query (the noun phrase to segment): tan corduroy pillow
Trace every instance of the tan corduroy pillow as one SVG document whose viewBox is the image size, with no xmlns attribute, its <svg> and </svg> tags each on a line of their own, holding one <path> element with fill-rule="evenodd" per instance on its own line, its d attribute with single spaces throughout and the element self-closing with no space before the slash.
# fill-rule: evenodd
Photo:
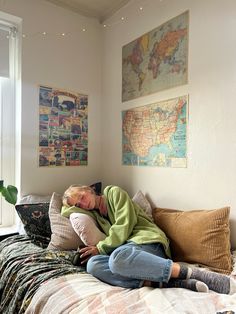
<svg viewBox="0 0 236 314">
<path fill-rule="evenodd" d="M 153 209 L 153 217 L 155 222 L 166 234 L 170 241 L 170 244 L 173 260 L 196 264 L 209 268 L 214 271 L 227 274 L 230 274 L 232 270 L 232 264 L 230 248 L 230 239 L 229 218 L 230 208 L 228 207 L 212 210 L 200 210 L 184 211 L 171 209 L 157 208 Z"/>
<path fill-rule="evenodd" d="M 49 206 L 49 216 L 52 234 L 51 235 L 51 240 L 48 246 L 48 249 L 71 250 L 77 250 L 78 246 L 82 244 L 81 240 L 72 227 L 70 220 L 62 216 L 61 217 L 62 197 L 60 194 L 54 192 L 51 199 Z"/>
</svg>

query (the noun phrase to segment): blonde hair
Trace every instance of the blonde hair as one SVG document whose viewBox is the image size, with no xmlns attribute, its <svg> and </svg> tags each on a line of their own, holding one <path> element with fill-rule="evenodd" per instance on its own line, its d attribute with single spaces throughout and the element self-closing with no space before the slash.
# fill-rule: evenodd
<svg viewBox="0 0 236 314">
<path fill-rule="evenodd" d="M 66 206 L 70 207 L 71 206 L 70 201 L 76 195 L 81 192 L 88 191 L 89 191 L 93 194 L 95 194 L 95 193 L 94 189 L 89 186 L 81 185 L 71 185 L 64 193 L 62 199 L 63 205 Z"/>
</svg>

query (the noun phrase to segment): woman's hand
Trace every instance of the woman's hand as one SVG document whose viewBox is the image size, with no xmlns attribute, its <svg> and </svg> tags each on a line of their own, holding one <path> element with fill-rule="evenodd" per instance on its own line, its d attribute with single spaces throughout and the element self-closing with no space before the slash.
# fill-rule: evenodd
<svg viewBox="0 0 236 314">
<path fill-rule="evenodd" d="M 81 264 L 86 263 L 89 259 L 90 257 L 95 255 L 99 255 L 99 252 L 96 246 L 88 246 L 81 248 L 79 251 L 81 260 Z"/>
</svg>

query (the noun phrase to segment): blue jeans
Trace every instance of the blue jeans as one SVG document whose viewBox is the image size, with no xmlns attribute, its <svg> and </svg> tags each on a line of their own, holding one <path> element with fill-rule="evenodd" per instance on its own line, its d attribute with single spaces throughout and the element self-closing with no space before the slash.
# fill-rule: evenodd
<svg viewBox="0 0 236 314">
<path fill-rule="evenodd" d="M 108 283 L 112 285 L 127 288 L 138 288 L 143 286 L 144 279 L 146 280 L 157 282 L 169 282 L 173 260 L 168 259 L 164 251 L 162 244 L 158 243 L 146 244 L 136 244 L 133 242 L 129 242 L 120 246 L 113 251 L 110 256 L 106 255 L 95 255 L 90 258 L 87 264 L 87 272 L 104 282 Z"/>
</svg>

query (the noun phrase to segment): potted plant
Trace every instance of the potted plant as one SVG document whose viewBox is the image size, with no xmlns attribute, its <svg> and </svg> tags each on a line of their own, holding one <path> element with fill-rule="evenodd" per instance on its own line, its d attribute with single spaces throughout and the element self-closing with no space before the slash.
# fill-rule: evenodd
<svg viewBox="0 0 236 314">
<path fill-rule="evenodd" d="M 17 197 L 18 191 L 16 187 L 12 185 L 8 185 L 7 187 L 4 187 L 4 180 L 0 180 L 0 192 L 7 202 L 11 204 L 15 205 L 17 201 Z"/>
</svg>

